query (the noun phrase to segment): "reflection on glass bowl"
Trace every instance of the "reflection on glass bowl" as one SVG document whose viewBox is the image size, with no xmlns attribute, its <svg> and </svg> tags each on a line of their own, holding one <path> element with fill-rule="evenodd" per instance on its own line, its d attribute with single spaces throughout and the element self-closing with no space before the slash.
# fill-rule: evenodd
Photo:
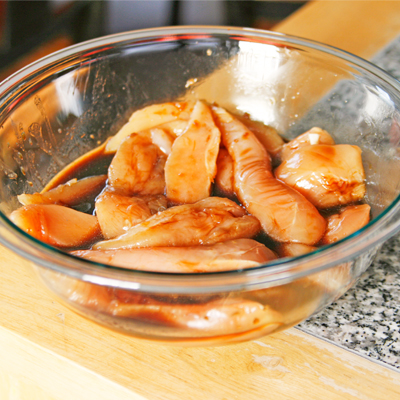
<svg viewBox="0 0 400 400">
<path fill-rule="evenodd" d="M 134 336 L 164 342 L 189 345 L 229 343 L 256 338 L 293 326 L 332 302 L 346 291 L 369 266 L 381 243 L 399 230 L 398 194 L 400 186 L 398 146 L 399 138 L 399 83 L 377 67 L 348 53 L 306 40 L 263 31 L 217 27 L 177 27 L 130 32 L 92 40 L 55 53 L 21 70 L 0 85 L 1 198 L 0 233 L 1 242 L 31 261 L 45 285 L 75 310 L 98 323 Z M 202 99 L 233 111 L 249 113 L 252 118 L 272 126 L 288 140 L 316 125 L 330 132 L 337 143 L 355 144 L 362 149 L 367 183 L 366 201 L 371 205 L 372 219 L 368 225 L 345 239 L 298 257 L 279 259 L 266 265 L 244 270 L 198 274 L 175 274 L 127 270 L 74 257 L 35 239 L 16 227 L 7 217 L 18 207 L 17 194 L 38 192 L 70 162 L 98 146 L 122 127 L 133 111 L 150 104 L 168 101 Z"/>
</svg>

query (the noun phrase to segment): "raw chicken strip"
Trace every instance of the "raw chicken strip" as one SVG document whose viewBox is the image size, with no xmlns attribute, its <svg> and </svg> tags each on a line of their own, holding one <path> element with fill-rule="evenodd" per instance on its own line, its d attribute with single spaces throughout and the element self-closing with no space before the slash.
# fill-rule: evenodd
<svg viewBox="0 0 400 400">
<path fill-rule="evenodd" d="M 163 124 L 179 119 L 188 119 L 193 107 L 193 104 L 188 102 L 171 102 L 169 103 L 165 103 L 153 105 L 138 110 L 132 114 L 129 120 L 120 130 L 117 134 L 110 139 L 106 146 L 105 151 L 107 153 L 111 153 L 116 152 L 123 141 L 127 137 L 133 133 L 135 133 L 156 127 Z"/>
<path fill-rule="evenodd" d="M 235 196 L 234 189 L 234 181 L 233 160 L 229 153 L 225 148 L 221 148 L 218 155 L 217 160 L 217 173 L 215 178 L 215 182 L 216 190 L 220 193 L 227 197 L 231 197 Z"/>
<path fill-rule="evenodd" d="M 158 128 L 154 128 L 147 131 L 153 143 L 159 147 L 162 152 L 168 156 L 171 153 L 172 147 L 174 140 L 164 129 Z"/>
<path fill-rule="evenodd" d="M 64 184 L 60 185 L 55 188 L 43 193 L 25 194 L 18 195 L 19 202 L 24 205 L 35 204 L 56 204 L 68 206 L 72 206 L 80 204 L 90 197 L 96 196 L 104 187 L 107 179 L 107 175 L 98 175 L 78 180 L 74 179 Z"/>
<path fill-rule="evenodd" d="M 154 214 L 167 208 L 167 199 L 162 195 L 135 197 L 131 197 L 112 192 L 111 190 L 105 190 L 97 197 L 95 205 L 96 215 L 98 219 L 103 235 L 105 239 L 112 239 L 125 233 L 130 228 L 145 220 Z M 149 204 L 152 205 L 153 210 L 150 209 Z"/>
<path fill-rule="evenodd" d="M 80 212 L 73 209 L 58 205 L 50 205 L 32 204 L 20 208 L 11 213 L 10 218 L 16 225 L 24 231 L 37 239 L 54 246 L 64 248 L 69 248 L 78 247 L 89 244 L 101 237 L 100 228 L 96 217 L 91 215 Z"/>
<path fill-rule="evenodd" d="M 215 197 L 210 197 L 196 203 L 172 207 L 151 217 L 145 221 L 131 228 L 123 235 L 111 240 L 98 242 L 92 248 L 97 249 L 110 249 L 142 247 L 185 246 L 207 245 L 234 239 L 251 237 L 258 233 L 260 226 L 259 222 L 255 217 L 245 214 L 245 210 L 231 200 Z"/>
<path fill-rule="evenodd" d="M 293 152 L 297 151 L 300 147 L 312 145 L 322 145 L 320 144 L 329 145 L 335 145 L 335 142 L 331 136 L 328 132 L 318 127 L 314 127 L 287 143 L 282 147 L 281 155 L 281 159 L 284 160 L 290 157 Z"/>
<path fill-rule="evenodd" d="M 180 327 L 198 330 L 210 333 L 222 333 L 225 335 L 242 331 L 257 329 L 273 324 L 275 328 L 282 324 L 282 315 L 269 307 L 260 303 L 245 299 L 233 298 L 227 298 L 212 301 L 202 304 L 174 304 L 158 303 L 154 300 L 147 304 L 136 304 L 120 302 L 113 302 L 110 308 L 110 312 L 114 315 L 122 316 L 130 318 L 136 318 L 149 321 L 160 321 L 167 326 Z"/>
<path fill-rule="evenodd" d="M 270 261 L 276 259 L 276 255 L 265 246 L 251 239 L 238 239 L 210 245 L 187 247 L 163 247 L 108 250 L 81 250 L 72 252 L 73 255 L 86 258 L 93 261 L 136 270 L 178 273 L 196 273 L 213 272 L 243 269 L 257 266 Z"/>
<path fill-rule="evenodd" d="M 277 132 L 275 129 L 260 122 L 251 120 L 249 116 L 246 114 L 242 116 L 237 116 L 237 119 L 245 125 L 250 131 L 254 133 L 257 138 L 265 148 L 270 155 L 275 158 L 278 156 L 282 148 L 285 143 L 283 139 Z"/>
<path fill-rule="evenodd" d="M 265 232 L 275 240 L 282 242 L 294 242 L 312 245 L 318 242 L 324 233 L 326 225 L 325 221 L 312 204 L 301 194 L 275 179 L 270 170 L 270 159 L 268 153 L 255 136 L 240 122 L 222 108 L 213 107 L 217 119 L 221 130 L 223 142 L 234 161 L 234 181 L 236 194 L 242 203 L 251 214 L 258 218 Z"/>
<path fill-rule="evenodd" d="M 219 149 L 220 139 L 220 131 L 215 125 L 209 107 L 199 100 L 195 106 L 190 118 L 187 130 L 174 141 L 171 153 L 166 161 L 165 168 L 166 193 L 168 200 L 174 204 L 183 204 L 194 203 L 210 196 L 211 190 L 211 186 L 216 174 L 216 161 Z"/>
<path fill-rule="evenodd" d="M 329 216 L 327 220 L 328 222 L 327 230 L 322 240 L 322 244 L 329 244 L 338 241 L 360 229 L 368 223 L 370 219 L 370 206 L 364 203 L 363 205 L 347 206 L 337 214 Z"/>
<path fill-rule="evenodd" d="M 298 243 L 282 243 L 279 247 L 278 252 L 280 257 L 295 257 L 309 253 L 314 251 L 318 248 L 316 247 L 302 244 Z"/>
<path fill-rule="evenodd" d="M 161 324 L 166 327 L 185 328 L 208 332 L 209 335 L 218 334 L 228 335 L 255 329 L 259 330 L 270 327 L 271 331 L 283 325 L 283 318 L 281 314 L 268 306 L 256 301 L 241 298 L 217 297 L 206 302 L 195 302 L 187 304 L 182 304 L 178 302 L 174 295 L 164 296 L 163 301 L 150 296 L 121 289 L 111 290 L 105 287 L 97 286 L 81 281 L 68 278 L 65 282 L 65 290 L 59 286 L 63 282 L 57 281 L 60 291 L 72 301 L 76 303 L 93 309 L 97 312 L 133 319 L 154 324 Z"/>
<path fill-rule="evenodd" d="M 275 170 L 275 176 L 304 195 L 309 201 L 319 208 L 328 208 L 362 200 L 365 194 L 365 176 L 361 156 L 361 151 L 359 147 L 351 145 L 312 145 L 301 147 L 291 154 L 289 158 L 283 161 L 279 167 Z"/>
<path fill-rule="evenodd" d="M 176 119 L 178 120 L 171 121 L 164 124 L 158 126 L 158 128 L 162 129 L 168 134 L 174 138 L 174 139 L 184 133 L 184 132 L 187 128 L 188 124 L 188 118 L 187 120 L 181 119 Z"/>
<path fill-rule="evenodd" d="M 109 185 L 123 194 L 128 195 L 133 195 L 137 194 L 146 195 L 150 195 L 163 194 L 165 186 L 164 167 L 166 159 L 166 155 L 153 143 L 150 138 L 137 134 L 132 134 L 122 142 L 111 163 L 108 171 Z"/>
</svg>

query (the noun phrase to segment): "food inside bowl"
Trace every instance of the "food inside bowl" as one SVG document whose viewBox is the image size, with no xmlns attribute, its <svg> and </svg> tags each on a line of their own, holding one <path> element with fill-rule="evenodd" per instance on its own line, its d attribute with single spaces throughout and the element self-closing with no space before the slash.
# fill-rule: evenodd
<svg viewBox="0 0 400 400">
<path fill-rule="evenodd" d="M 18 198 L 23 206 L 10 215 L 11 220 L 23 230 L 42 241 L 89 260 L 130 269 L 172 273 L 198 273 L 240 270 L 265 264 L 280 257 L 292 257 L 313 251 L 320 246 L 335 242 L 356 231 L 369 222 L 371 208 L 365 202 L 365 176 L 359 147 L 347 144 L 336 144 L 328 132 L 316 126 L 288 143 L 272 128 L 251 120 L 247 115 L 236 115 L 218 106 L 198 101 L 155 104 L 136 111 L 118 133 L 99 147 L 69 165 L 50 181 L 41 193 L 21 194 Z M 251 298 L 217 296 L 194 298 L 187 304 L 170 295 L 162 298 L 144 294 L 136 295 L 124 290 L 104 288 L 72 280 L 62 290 L 67 298 L 87 307 L 94 307 L 100 312 L 179 327 L 184 326 L 226 333 L 284 325 L 281 307 L 271 308 L 271 290 L 254 292 Z M 324 291 L 310 277 L 292 284 L 297 295 L 306 289 L 311 303 Z M 102 174 L 79 179 L 72 178 L 95 162 L 103 165 Z"/>
<path fill-rule="evenodd" d="M 198 101 L 155 104 L 136 111 L 118 133 L 97 149 L 86 154 L 62 170 L 40 193 L 22 194 L 17 198 L 24 205 L 9 216 L 19 227 L 40 240 L 68 251 L 75 255 L 127 268 L 171 272 L 204 272 L 240 269 L 265 263 L 278 257 L 312 251 L 319 246 L 337 241 L 361 228 L 369 221 L 370 207 L 364 202 L 365 176 L 359 147 L 347 144 L 336 144 L 328 132 L 315 127 L 287 143 L 274 129 L 244 116 L 237 116 L 220 107 Z M 93 159 L 104 162 L 104 174 L 78 179 L 70 177 L 93 164 Z M 169 269 L 162 264 L 169 250 Z"/>
</svg>

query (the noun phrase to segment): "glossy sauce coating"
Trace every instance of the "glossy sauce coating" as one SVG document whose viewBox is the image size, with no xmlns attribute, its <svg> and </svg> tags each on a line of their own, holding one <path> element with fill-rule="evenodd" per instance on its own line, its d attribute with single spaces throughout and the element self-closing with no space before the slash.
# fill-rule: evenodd
<svg viewBox="0 0 400 400">
<path fill-rule="evenodd" d="M 240 116 L 235 117 L 246 126 L 257 138 L 261 143 L 271 157 L 278 158 L 281 151 L 285 143 L 283 139 L 277 132 L 275 129 L 260 122 L 251 120 L 249 116 L 245 114 L 246 115 Z"/>
<path fill-rule="evenodd" d="M 361 151 L 357 146 L 347 145 L 312 145 L 300 147 L 287 158 L 280 165 L 275 171 L 276 177 L 297 190 L 301 193 L 312 203 L 319 208 L 329 208 L 362 200 L 365 194 L 365 177 L 364 170 L 362 166 Z"/>
<path fill-rule="evenodd" d="M 207 298 L 203 296 L 193 297 L 191 301 L 171 295 L 163 297 L 131 292 L 121 289 L 111 289 L 104 287 L 92 285 L 86 282 L 67 280 L 65 294 L 73 302 L 95 310 L 100 313 L 104 313 L 168 327 L 183 328 L 192 331 L 203 331 L 209 334 L 228 334 L 263 328 L 272 325 L 276 328 L 283 324 L 282 315 L 268 306 L 253 300 L 242 298 L 233 298 L 222 296 L 211 296 Z"/>
<path fill-rule="evenodd" d="M 108 172 L 109 185 L 121 193 L 128 195 L 133 195 L 137 194 L 146 195 L 152 195 L 163 194 L 165 186 L 164 169 L 166 158 L 165 154 L 147 137 L 136 134 L 132 134 L 123 141 L 117 151 L 110 165 Z"/>
<path fill-rule="evenodd" d="M 366 203 L 361 205 L 356 205 L 344 207 L 339 213 L 331 215 L 327 219 L 328 224 L 326 232 L 322 240 L 322 244 L 329 244 L 335 242 L 344 238 L 360 229 L 368 223 L 370 219 L 370 206 Z"/>
<path fill-rule="evenodd" d="M 167 123 L 178 120 L 188 120 L 194 105 L 188 102 L 170 102 L 168 103 L 156 104 L 145 107 L 133 113 L 126 124 L 109 140 L 105 148 L 105 153 L 115 153 L 121 144 L 129 135 L 150 129 L 161 125 Z"/>
<path fill-rule="evenodd" d="M 95 210 L 103 235 L 105 239 L 111 239 L 123 234 L 132 227 L 145 220 L 154 214 L 167 208 L 167 201 L 164 195 L 132 196 L 127 196 L 113 192 L 109 187 L 97 197 L 95 204 Z"/>
<path fill-rule="evenodd" d="M 211 245 L 205 245 L 182 247 L 161 247 L 108 250 L 81 250 L 72 252 L 73 255 L 86 258 L 94 261 L 117 266 L 123 265 L 127 268 L 146 271 L 170 272 L 175 273 L 192 273 L 215 272 L 248 268 L 257 266 L 272 260 L 276 259 L 276 255 L 265 246 L 252 239 L 237 239 L 218 243 Z"/>
<path fill-rule="evenodd" d="M 64 184 L 60 184 L 55 188 L 43 193 L 25 194 L 18 195 L 19 202 L 24 205 L 35 204 L 56 204 L 68 206 L 74 206 L 86 201 L 87 199 L 96 195 L 103 189 L 106 183 L 107 177 L 106 175 L 98 175 L 81 179 L 81 180 L 74 179 Z"/>
<path fill-rule="evenodd" d="M 234 187 L 234 167 L 233 160 L 229 153 L 225 148 L 220 148 L 216 164 L 217 166 L 217 172 L 215 180 L 216 191 L 224 195 L 229 198 L 235 196 Z"/>
<path fill-rule="evenodd" d="M 10 216 L 11 221 L 27 233 L 39 240 L 56 247 L 65 248 L 83 247 L 89 245 L 101 237 L 100 227 L 96 217 L 70 208 L 58 205 L 52 205 L 32 204 L 20 208 L 14 211 Z"/>
<path fill-rule="evenodd" d="M 282 146 L 280 154 L 282 160 L 286 160 L 295 152 L 301 147 L 313 145 L 318 145 L 322 144 L 327 145 L 335 145 L 334 141 L 330 134 L 326 131 L 318 127 L 314 127 L 290 141 Z"/>
<path fill-rule="evenodd" d="M 165 166 L 166 195 L 170 202 L 174 204 L 181 204 L 194 203 L 210 196 L 212 186 L 216 173 L 216 161 L 219 149 L 220 139 L 220 132 L 214 123 L 212 115 L 209 107 L 199 100 L 195 105 L 187 127 L 184 133 L 175 140 Z"/>
<path fill-rule="evenodd" d="M 231 200 L 215 197 L 210 197 L 195 203 L 172 207 L 153 216 L 141 223 L 134 226 L 126 233 L 114 239 L 96 243 L 92 248 L 97 249 L 111 249 L 141 247 L 182 246 L 206 245 L 233 239 L 253 237 L 260 231 L 260 224 L 256 218 L 245 213 L 244 209 Z"/>
<path fill-rule="evenodd" d="M 213 107 L 222 135 L 222 139 L 234 162 L 234 182 L 236 195 L 249 212 L 258 218 L 265 232 L 275 240 L 282 242 L 292 242 L 312 245 L 320 240 L 325 231 L 326 225 L 325 221 L 313 205 L 300 194 L 276 179 L 271 172 L 270 157 L 265 149 L 253 134 L 240 122 L 222 108 Z"/>
</svg>

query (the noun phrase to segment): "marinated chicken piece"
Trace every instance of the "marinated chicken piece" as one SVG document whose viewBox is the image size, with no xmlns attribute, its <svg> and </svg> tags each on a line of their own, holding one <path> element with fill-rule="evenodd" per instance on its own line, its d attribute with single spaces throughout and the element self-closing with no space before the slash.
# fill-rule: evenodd
<svg viewBox="0 0 400 400">
<path fill-rule="evenodd" d="M 197 273 L 218 272 L 256 267 L 275 259 L 276 254 L 260 243 L 250 239 L 262 230 L 273 239 L 280 257 L 293 257 L 317 250 L 314 245 L 329 244 L 349 235 L 368 223 L 370 211 L 369 205 L 348 206 L 325 220 L 312 203 L 323 209 L 361 200 L 366 192 L 360 149 L 356 146 L 335 144 L 328 132 L 315 127 L 286 144 L 274 129 L 251 120 L 248 115 L 235 117 L 220 107 L 209 108 L 203 101 L 192 103 L 167 103 L 150 106 L 133 113 L 128 123 L 112 138 L 68 165 L 48 183 L 41 193 L 24 194 L 17 197 L 24 206 L 12 213 L 10 219 L 27 233 L 51 245 L 66 249 L 87 248 L 94 243 L 92 250 L 75 250 L 70 253 L 94 261 L 137 270 L 176 273 Z M 282 322 L 279 315 L 253 297 L 237 300 L 215 296 L 201 303 L 179 304 L 174 299 L 162 300 L 122 290 L 97 288 L 90 284 L 90 290 L 78 292 L 80 282 L 68 295 L 72 301 L 86 302 L 100 311 L 173 327 L 193 326 L 202 329 L 228 329 L 233 324 L 249 324 L 245 329 L 264 329 L 269 324 L 277 328 Z M 109 184 L 96 199 L 96 217 L 63 206 L 81 206 L 88 197 L 96 195 L 104 186 L 108 177 Z M 93 161 L 101 163 L 100 169 L 109 165 L 108 174 L 77 180 Z M 214 179 L 216 192 L 232 198 L 238 197 L 244 208 L 225 198 L 209 197 Z M 272 172 L 271 155 L 275 161 L 280 158 L 284 161 L 276 170 L 276 179 Z M 171 204 L 182 204 L 168 209 L 165 192 Z M 259 321 L 270 318 L 266 325 Z"/>
<path fill-rule="evenodd" d="M 184 132 L 187 128 L 189 119 L 185 120 L 186 119 L 176 119 L 178 120 L 171 121 L 164 124 L 158 126 L 158 128 L 163 129 L 168 134 L 175 139 L 177 137 L 184 133 Z"/>
<path fill-rule="evenodd" d="M 138 270 L 162 272 L 181 273 L 195 273 L 214 272 L 241 269 L 255 267 L 270 261 L 276 259 L 276 255 L 265 246 L 251 239 L 237 239 L 211 245 L 196 246 L 188 247 L 163 247 L 108 250 L 82 250 L 71 252 L 71 254 L 101 263 Z"/>
<path fill-rule="evenodd" d="M 327 230 L 322 240 L 322 244 L 329 244 L 335 242 L 344 238 L 360 229 L 368 223 L 370 219 L 370 206 L 366 204 L 361 205 L 347 206 L 337 214 L 332 215 L 327 218 L 328 223 Z"/>
<path fill-rule="evenodd" d="M 283 324 L 282 315 L 268 306 L 255 301 L 240 298 L 222 297 L 217 296 L 206 302 L 186 302 L 180 303 L 174 295 L 167 295 L 163 297 L 163 301 L 147 295 L 122 289 L 109 289 L 105 287 L 94 285 L 83 281 L 67 279 L 64 285 L 66 289 L 60 288 L 60 282 L 57 282 L 59 290 L 73 302 L 93 309 L 99 312 L 127 318 L 134 319 L 153 324 L 159 324 L 169 327 L 187 328 L 191 330 L 199 330 L 207 332 L 211 335 L 221 333 L 225 335 L 232 333 L 245 332 L 249 330 L 260 329 L 271 326 L 271 331 Z"/>
<path fill-rule="evenodd" d="M 233 160 L 229 153 L 225 148 L 221 148 L 218 155 L 217 160 L 217 173 L 215 179 L 215 184 L 217 191 L 227 197 L 231 198 L 235 196 L 234 189 L 234 179 L 233 164 Z"/>
<path fill-rule="evenodd" d="M 260 122 L 251 120 L 247 113 L 242 116 L 237 116 L 237 119 L 245 125 L 257 138 L 273 158 L 277 158 L 285 143 L 283 139 L 277 132 L 275 129 Z"/>
<path fill-rule="evenodd" d="M 127 195 L 150 195 L 163 194 L 165 187 L 164 167 L 166 159 L 166 155 L 147 137 L 137 134 L 132 134 L 122 142 L 111 163 L 108 171 L 109 185 L 122 194 Z"/>
<path fill-rule="evenodd" d="M 295 257 L 309 253 L 314 251 L 318 248 L 316 247 L 302 244 L 298 243 L 283 243 L 279 246 L 278 253 L 280 257 Z"/>
<path fill-rule="evenodd" d="M 58 205 L 52 205 L 32 204 L 20 208 L 11 213 L 10 218 L 17 226 L 30 235 L 50 245 L 62 248 L 68 248 L 81 247 L 92 243 L 96 240 L 100 239 L 101 235 L 100 227 L 95 216 L 83 213 L 70 208 Z"/>
<path fill-rule="evenodd" d="M 246 293 L 246 298 L 269 306 L 283 315 L 283 323 L 288 324 L 298 323 L 309 316 L 321 307 L 321 303 L 326 297 L 328 293 L 326 287 L 329 283 L 323 279 L 320 281 L 320 274 L 312 274 L 302 278 L 298 278 L 289 283 L 265 289 L 255 290 Z M 333 268 L 330 271 L 337 269 Z"/>
<path fill-rule="evenodd" d="M 159 147 L 159 148 L 164 154 L 168 156 L 170 154 L 175 137 L 172 136 L 164 129 L 157 127 L 158 128 L 153 128 L 143 131 L 137 132 L 138 135 L 143 136 L 151 140 L 153 144 Z M 186 123 L 187 125 L 187 120 Z"/>
<path fill-rule="evenodd" d="M 330 134 L 326 131 L 318 127 L 314 127 L 287 143 L 282 147 L 281 155 L 281 159 L 284 160 L 290 157 L 293 152 L 297 151 L 300 147 L 312 145 L 335 145 L 334 141 Z"/>
<path fill-rule="evenodd" d="M 165 211 L 168 207 L 167 200 L 165 196 L 166 195 L 144 195 L 146 196 L 141 196 L 141 197 L 146 203 L 149 208 L 152 215 L 156 214 L 159 212 Z"/>
<path fill-rule="evenodd" d="M 105 148 L 106 153 L 112 153 L 116 152 L 121 144 L 129 135 L 150 129 L 169 122 L 180 119 L 188 120 L 193 107 L 193 104 L 189 102 L 169 102 L 171 103 L 155 104 L 138 110 L 132 114 L 128 121 L 120 130 L 117 134 L 110 139 Z"/>
<path fill-rule="evenodd" d="M 276 177 L 301 193 L 312 203 L 318 208 L 323 209 L 346 204 L 362 200 L 365 194 L 365 176 L 361 156 L 361 151 L 359 147 L 351 145 L 312 145 L 300 147 L 285 160 L 281 164 L 275 171 Z"/>
<path fill-rule="evenodd" d="M 95 176 L 89 177 L 80 180 L 74 179 L 58 186 L 55 188 L 43 193 L 25 194 L 18 195 L 19 202 L 24 205 L 35 204 L 56 204 L 68 206 L 75 206 L 85 201 L 89 198 L 93 198 L 98 195 L 105 185 L 107 179 L 107 175 L 99 175 Z"/>
<path fill-rule="evenodd" d="M 149 218 L 145 221 L 131 228 L 124 234 L 114 239 L 99 242 L 94 245 L 93 249 L 111 249 L 143 247 L 186 246 L 207 245 L 234 239 L 251 237 L 258 233 L 260 226 L 259 222 L 255 217 L 245 214 L 245 210 L 231 200 L 215 197 L 210 197 L 196 203 L 172 207 Z"/>
<path fill-rule="evenodd" d="M 216 161 L 219 149 L 220 139 L 220 131 L 215 125 L 209 107 L 199 100 L 195 106 L 190 118 L 187 130 L 174 141 L 171 153 L 168 157 L 165 167 L 166 194 L 169 201 L 174 204 L 183 204 L 194 203 L 210 196 L 211 190 L 211 186 L 216 174 Z"/>
<path fill-rule="evenodd" d="M 326 224 L 323 218 L 312 204 L 301 194 L 275 179 L 270 169 L 270 159 L 268 153 L 255 136 L 240 122 L 222 108 L 213 107 L 218 123 L 221 128 L 222 140 L 234 161 L 234 178 L 235 192 L 241 202 L 251 214 L 258 218 L 265 232 L 275 240 L 282 242 L 292 242 L 313 245 L 320 240 L 325 231 Z"/>
<path fill-rule="evenodd" d="M 106 189 L 97 197 L 95 205 L 96 215 L 101 228 L 102 233 L 105 239 L 111 239 L 126 233 L 132 227 L 145 220 L 154 214 L 167 208 L 167 201 L 165 196 L 161 195 L 134 197 L 125 196 Z"/>
<path fill-rule="evenodd" d="M 166 326 L 186 328 L 197 330 L 210 333 L 222 333 L 225 335 L 242 331 L 257 329 L 273 324 L 278 326 L 282 324 L 282 315 L 269 307 L 260 303 L 245 299 L 233 298 L 229 297 L 208 302 L 204 304 L 170 304 L 153 301 L 148 303 L 127 303 L 123 301 L 113 301 L 109 310 L 113 315 L 123 316 L 129 318 L 133 318 L 151 322 L 159 322 Z"/>
<path fill-rule="evenodd" d="M 171 153 L 172 147 L 174 140 L 164 129 L 158 128 L 154 128 L 147 131 L 145 132 L 148 132 L 153 143 L 158 146 L 161 151 L 168 156 Z"/>
</svg>

